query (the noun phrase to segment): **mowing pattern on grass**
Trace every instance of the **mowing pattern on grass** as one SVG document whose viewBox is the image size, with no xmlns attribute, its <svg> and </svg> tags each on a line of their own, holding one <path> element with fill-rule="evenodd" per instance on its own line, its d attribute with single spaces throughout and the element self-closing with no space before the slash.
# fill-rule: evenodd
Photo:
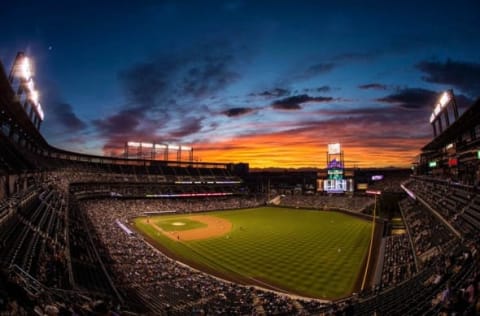
<svg viewBox="0 0 480 316">
<path fill-rule="evenodd" d="M 230 221 L 233 225 L 232 230 L 226 235 L 214 238 L 177 242 L 168 238 L 137 221 L 134 225 L 178 258 L 196 266 L 235 281 L 251 284 L 268 285 L 275 288 L 301 295 L 325 298 L 336 298 L 348 295 L 353 291 L 357 279 L 362 272 L 363 263 L 368 251 L 371 223 L 342 213 L 265 207 L 255 209 L 215 212 L 208 214 Z M 187 215 L 168 215 L 154 219 L 182 222 Z"/>
</svg>

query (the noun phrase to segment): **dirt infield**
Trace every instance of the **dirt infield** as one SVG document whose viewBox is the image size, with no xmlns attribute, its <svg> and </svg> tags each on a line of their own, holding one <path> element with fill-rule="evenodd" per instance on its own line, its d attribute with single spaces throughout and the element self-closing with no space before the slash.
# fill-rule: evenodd
<svg viewBox="0 0 480 316">
<path fill-rule="evenodd" d="M 164 230 L 154 223 L 150 222 L 146 219 L 142 219 L 141 222 L 145 224 L 149 225 L 155 228 L 155 229 L 171 239 L 177 241 L 185 241 L 205 239 L 213 237 L 221 236 L 231 231 L 232 227 L 232 223 L 230 221 L 220 218 L 212 216 L 204 215 L 195 215 L 193 216 L 186 216 L 187 219 L 200 222 L 206 224 L 208 227 L 195 228 L 195 229 L 179 231 L 166 231 Z"/>
</svg>

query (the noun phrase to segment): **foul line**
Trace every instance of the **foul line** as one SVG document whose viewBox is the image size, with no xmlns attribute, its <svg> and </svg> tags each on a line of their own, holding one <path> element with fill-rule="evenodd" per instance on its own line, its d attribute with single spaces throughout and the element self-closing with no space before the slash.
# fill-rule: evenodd
<svg viewBox="0 0 480 316">
<path fill-rule="evenodd" d="M 372 228 L 370 244 L 369 249 L 366 266 L 361 288 L 362 291 L 365 287 L 365 285 L 368 273 L 373 245 L 374 241 L 373 243 L 375 228 L 376 206 L 377 206 L 377 195 L 375 195 L 375 201 L 372 219 Z"/>
</svg>

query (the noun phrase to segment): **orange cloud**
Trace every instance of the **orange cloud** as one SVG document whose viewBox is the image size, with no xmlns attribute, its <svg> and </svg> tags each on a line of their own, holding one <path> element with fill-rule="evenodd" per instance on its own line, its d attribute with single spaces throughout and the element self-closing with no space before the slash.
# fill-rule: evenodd
<svg viewBox="0 0 480 316">
<path fill-rule="evenodd" d="M 322 168 L 326 166 L 326 158 L 327 144 L 338 141 L 342 144 L 347 167 L 382 167 L 391 166 L 406 167 L 410 166 L 414 156 L 418 154 L 419 150 L 428 140 L 423 138 L 389 138 L 383 146 L 371 144 L 367 138 L 363 142 L 356 139 L 346 137 L 344 141 L 320 133 L 316 135 L 311 132 L 301 132 L 294 135 L 285 132 L 267 135 L 255 135 L 239 137 L 216 143 L 203 143 L 195 144 L 196 155 L 200 157 L 202 161 L 225 162 L 248 162 L 252 168 L 278 167 L 288 168 L 313 167 Z"/>
</svg>

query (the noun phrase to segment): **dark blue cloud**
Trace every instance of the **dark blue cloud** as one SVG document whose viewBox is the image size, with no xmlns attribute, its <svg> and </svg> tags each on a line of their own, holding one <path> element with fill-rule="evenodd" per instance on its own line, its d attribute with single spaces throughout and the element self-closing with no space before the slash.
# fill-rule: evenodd
<svg viewBox="0 0 480 316">
<path fill-rule="evenodd" d="M 234 49 L 229 43 L 222 41 L 215 41 L 200 44 L 180 52 L 172 52 L 172 54 L 161 54 L 148 60 L 135 64 L 119 73 L 119 78 L 125 89 L 127 96 L 134 106 L 146 109 L 152 109 L 178 111 L 183 109 L 182 101 L 172 104 L 166 100 L 172 98 L 178 100 L 188 98 L 197 98 L 209 97 L 222 90 L 237 80 L 240 76 L 235 70 L 236 57 L 234 53 Z"/>
<path fill-rule="evenodd" d="M 231 108 L 222 112 L 222 114 L 223 114 L 229 117 L 236 117 L 245 115 L 251 113 L 255 111 L 255 109 L 247 107 L 238 107 L 234 108 Z"/>
<path fill-rule="evenodd" d="M 251 96 L 258 96 L 267 98 L 280 97 L 285 96 L 290 94 L 290 90 L 289 89 L 279 88 L 272 88 L 274 89 L 264 91 L 259 93 L 252 93 L 248 95 Z"/>
<path fill-rule="evenodd" d="M 396 93 L 390 94 L 384 97 L 377 99 L 377 101 L 394 105 L 405 109 L 416 110 L 425 109 L 432 110 L 440 97 L 441 93 L 434 91 L 426 89 L 420 88 L 408 88 L 397 91 Z M 472 104 L 472 99 L 464 95 L 458 94 L 460 95 L 456 95 L 456 101 L 459 107 L 459 108 L 463 109 L 467 107 Z"/>
<path fill-rule="evenodd" d="M 474 97 L 480 96 L 480 63 L 460 61 L 455 61 L 451 59 L 447 59 L 445 62 L 437 61 L 422 61 L 416 65 L 416 68 L 423 72 L 425 75 L 422 79 L 428 82 L 450 85 Z"/>
<path fill-rule="evenodd" d="M 50 112 L 55 120 L 55 124 L 60 126 L 64 131 L 74 133 L 82 131 L 87 128 L 87 124 L 76 115 L 71 105 L 67 103 L 54 103 L 52 107 Z"/>
<path fill-rule="evenodd" d="M 407 109 L 420 109 L 429 108 L 433 106 L 438 98 L 438 93 L 433 91 L 421 88 L 407 88 L 394 93 L 378 99 L 376 100 L 383 103 L 388 103 L 394 105 Z"/>
<path fill-rule="evenodd" d="M 375 90 L 385 90 L 387 89 L 387 85 L 382 84 L 378 83 L 369 83 L 371 84 L 367 84 L 359 85 L 358 88 L 365 90 L 370 90 L 368 89 Z"/>
<path fill-rule="evenodd" d="M 334 99 L 331 97 L 313 97 L 306 94 L 297 95 L 281 99 L 274 101 L 271 105 L 273 109 L 282 110 L 297 110 L 302 109 L 301 104 L 309 102 L 328 102 Z"/>
<path fill-rule="evenodd" d="M 202 117 L 199 118 L 195 117 L 187 117 L 183 119 L 182 125 L 170 133 L 169 132 L 170 139 L 176 139 L 180 138 L 194 134 L 198 132 L 202 129 L 202 121 L 205 119 Z"/>
</svg>

